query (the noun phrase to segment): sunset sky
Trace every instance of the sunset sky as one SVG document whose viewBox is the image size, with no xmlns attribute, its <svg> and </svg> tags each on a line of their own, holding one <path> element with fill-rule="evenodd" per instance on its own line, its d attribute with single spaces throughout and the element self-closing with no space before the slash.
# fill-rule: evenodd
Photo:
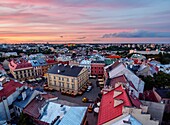
<svg viewBox="0 0 170 125">
<path fill-rule="evenodd" d="M 170 0 L 0 0 L 0 43 L 9 43 L 16 42 L 14 43 L 25 42 L 39 42 L 44 41 L 59 42 L 82 42 L 80 43 L 89 42 L 165 42 L 170 43 Z"/>
</svg>

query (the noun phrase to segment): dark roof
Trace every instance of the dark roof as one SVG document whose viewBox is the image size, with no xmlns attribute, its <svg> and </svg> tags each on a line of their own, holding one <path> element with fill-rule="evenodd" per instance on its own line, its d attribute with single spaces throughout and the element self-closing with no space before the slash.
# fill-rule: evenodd
<svg viewBox="0 0 170 125">
<path fill-rule="evenodd" d="M 35 90 L 31 90 L 29 87 L 28 89 L 24 90 L 26 93 L 26 97 L 24 101 L 22 97 L 22 93 L 17 97 L 19 97 L 22 99 L 17 98 L 17 100 L 15 100 L 15 102 L 13 104 L 21 108 L 24 108 L 28 103 L 29 102 L 32 95 L 34 91 Z"/>
<path fill-rule="evenodd" d="M 47 72 L 49 73 L 62 75 L 67 76 L 77 77 L 83 68 L 84 67 L 72 66 L 72 67 L 68 65 L 64 65 L 60 64 L 61 65 L 55 65 Z"/>
<path fill-rule="evenodd" d="M 162 98 L 170 98 L 170 89 L 157 89 L 155 90 L 161 97 Z"/>
</svg>

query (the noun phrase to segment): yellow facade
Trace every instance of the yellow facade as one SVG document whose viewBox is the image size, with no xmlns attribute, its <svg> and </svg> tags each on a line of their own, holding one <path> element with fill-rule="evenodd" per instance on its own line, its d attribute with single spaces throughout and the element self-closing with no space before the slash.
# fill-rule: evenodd
<svg viewBox="0 0 170 125">
<path fill-rule="evenodd" d="M 86 84 L 88 81 L 89 80 L 88 71 L 86 68 L 83 68 L 77 77 L 65 76 L 66 75 L 54 74 L 48 73 L 47 76 L 48 81 L 48 85 L 49 87 L 54 89 L 58 91 L 67 91 L 71 92 L 78 93 L 78 92 L 82 87 L 82 86 L 86 85 Z"/>
</svg>

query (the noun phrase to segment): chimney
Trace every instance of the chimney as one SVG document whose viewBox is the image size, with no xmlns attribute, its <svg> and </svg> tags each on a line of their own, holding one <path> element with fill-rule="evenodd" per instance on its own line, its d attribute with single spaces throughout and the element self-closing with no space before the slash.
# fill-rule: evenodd
<svg viewBox="0 0 170 125">
<path fill-rule="evenodd" d="M 33 87 L 30 87 L 31 90 L 33 90 Z"/>
<path fill-rule="evenodd" d="M 58 66 L 62 65 L 63 64 L 59 63 Z"/>
<path fill-rule="evenodd" d="M 23 87 L 26 89 L 29 87 L 26 85 Z"/>
<path fill-rule="evenodd" d="M 25 100 L 26 98 L 26 92 L 24 92 L 26 91 L 22 92 L 22 99 Z"/>
</svg>

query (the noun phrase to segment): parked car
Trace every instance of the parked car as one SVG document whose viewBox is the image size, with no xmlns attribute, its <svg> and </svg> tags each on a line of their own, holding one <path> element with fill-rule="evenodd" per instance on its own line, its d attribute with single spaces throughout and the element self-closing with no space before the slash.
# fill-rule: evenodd
<svg viewBox="0 0 170 125">
<path fill-rule="evenodd" d="M 90 104 L 88 107 L 88 111 L 90 114 L 93 110 L 93 104 Z"/>
<path fill-rule="evenodd" d="M 89 92 L 92 88 L 92 86 L 88 86 L 87 90 L 85 91 Z"/>
<path fill-rule="evenodd" d="M 93 103 L 94 101 L 85 97 L 83 99 L 82 97 L 82 102 L 87 103 Z"/>
</svg>

